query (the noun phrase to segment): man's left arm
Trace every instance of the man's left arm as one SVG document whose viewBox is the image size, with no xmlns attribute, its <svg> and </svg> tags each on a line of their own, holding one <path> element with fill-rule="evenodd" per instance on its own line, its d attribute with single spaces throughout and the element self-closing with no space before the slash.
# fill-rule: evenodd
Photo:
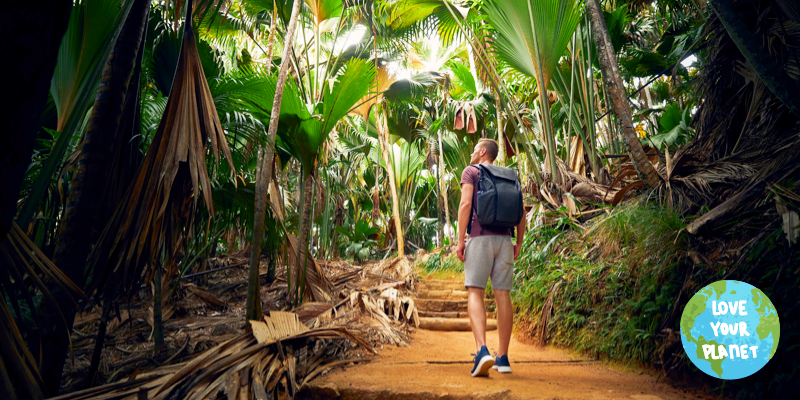
<svg viewBox="0 0 800 400">
<path fill-rule="evenodd" d="M 516 227 L 516 242 L 514 245 L 514 261 L 518 258 L 524 239 L 524 235 L 526 230 L 527 216 L 523 210 L 523 216 L 520 222 Z"/>
</svg>

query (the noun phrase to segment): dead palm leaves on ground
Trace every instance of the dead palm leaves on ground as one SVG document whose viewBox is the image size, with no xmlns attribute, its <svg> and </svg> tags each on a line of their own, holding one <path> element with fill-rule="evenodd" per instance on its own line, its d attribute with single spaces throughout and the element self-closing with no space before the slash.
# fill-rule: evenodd
<svg viewBox="0 0 800 400">
<path fill-rule="evenodd" d="M 311 329 L 304 325 L 295 313 L 274 311 L 260 321 L 251 321 L 253 330 L 242 334 L 203 353 L 190 362 L 161 368 L 124 381 L 58 397 L 59 400 L 96 399 L 112 398 L 125 399 L 136 399 L 141 390 L 150 399 L 160 400 L 177 399 L 213 399 L 217 398 L 240 399 L 270 399 L 277 391 L 285 391 L 293 397 L 301 387 L 323 371 L 342 362 L 350 362 L 358 360 L 337 360 L 346 346 L 331 345 L 321 339 L 333 339 L 335 343 L 344 343 L 336 340 L 345 339 L 370 351 L 372 347 L 360 337 L 344 327 L 326 327 Z"/>
<path fill-rule="evenodd" d="M 410 326 L 419 326 L 419 318 L 416 306 L 408 291 L 410 281 L 413 285 L 413 271 L 405 258 L 394 258 L 368 264 L 360 267 L 351 265 L 345 261 L 327 262 L 324 267 L 328 271 L 336 271 L 330 279 L 337 292 L 337 298 L 342 300 L 329 310 L 322 310 L 317 317 L 308 323 L 313 326 L 323 326 L 328 325 L 345 326 L 358 331 L 374 345 L 382 344 L 407 345 Z"/>
<path fill-rule="evenodd" d="M 168 269 L 173 262 L 182 242 L 193 230 L 189 228 L 200 196 L 212 216 L 214 211 L 206 160 L 206 143 L 210 142 L 212 151 L 218 162 L 221 151 L 234 171 L 230 153 L 202 67 L 190 18 L 187 17 L 179 60 L 166 108 L 145 159 L 123 201 L 106 227 L 90 259 L 94 274 L 92 289 L 97 289 L 107 282 L 114 282 L 114 288 L 106 288 L 106 292 L 137 287 L 145 266 L 166 262 Z M 187 15 L 191 15 L 191 1 L 187 7 Z"/>
<path fill-rule="evenodd" d="M 145 301 L 121 322 L 114 339 L 106 345 L 106 356 L 101 368 L 110 383 L 120 379 L 138 380 L 139 384 L 126 384 L 125 380 L 93 389 L 98 392 L 78 392 L 68 399 L 86 398 L 97 399 L 107 395 L 117 398 L 135 398 L 141 386 L 145 387 L 150 398 L 177 398 L 182 395 L 198 398 L 223 398 L 232 392 L 241 397 L 263 393 L 295 394 L 296 389 L 337 363 L 357 362 L 366 350 L 385 344 L 404 346 L 408 343 L 410 328 L 418 324 L 417 311 L 405 282 L 381 275 L 399 276 L 401 264 L 397 258 L 360 267 L 343 261 L 318 263 L 324 282 L 315 291 L 327 286 L 326 301 L 305 302 L 290 313 L 274 311 L 262 321 L 251 322 L 253 333 L 243 333 L 238 329 L 244 324 L 230 296 L 241 298 L 243 286 L 239 285 L 236 293 L 227 295 L 222 300 L 229 308 L 203 312 L 203 308 L 214 307 L 217 299 L 204 297 L 215 290 L 181 282 L 175 290 L 173 304 L 177 313 L 166 324 L 166 351 L 153 355 L 151 344 L 130 342 L 137 337 L 146 337 L 150 328 L 145 322 L 149 302 Z M 220 271 L 224 284 L 218 282 L 209 284 L 224 287 L 241 278 L 246 266 Z M 285 268 L 279 268 L 278 280 L 263 290 L 283 300 L 287 289 L 281 278 L 285 273 Z M 99 318 L 99 308 L 90 316 L 79 318 L 82 331 L 89 332 Z M 186 373 L 167 389 L 165 385 L 178 373 Z M 361 347 L 339 340 L 317 340 L 334 338 L 343 336 Z M 179 362 L 188 358 L 193 359 L 188 363 L 157 367 L 170 362 Z M 210 368 L 220 368 L 201 378 L 201 374 Z M 276 304 L 268 295 L 265 299 L 268 305 Z M 189 365 L 197 366 L 197 371 L 188 371 Z M 157 388 L 166 388 L 155 397 Z M 267 347 L 256 348 L 260 342 Z M 306 342 L 301 338 L 316 338 Z M 87 344 L 80 349 L 86 353 Z"/>
</svg>

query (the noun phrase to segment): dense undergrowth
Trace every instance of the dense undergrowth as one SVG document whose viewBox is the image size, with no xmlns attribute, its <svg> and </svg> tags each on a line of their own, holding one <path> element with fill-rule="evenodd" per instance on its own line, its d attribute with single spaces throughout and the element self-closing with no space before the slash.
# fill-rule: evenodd
<svg viewBox="0 0 800 400">
<path fill-rule="evenodd" d="M 567 347 L 595 357 L 631 364 L 656 367 L 669 377 L 707 385 L 722 396 L 746 399 L 767 398 L 788 398 L 797 393 L 796 383 L 790 379 L 799 369 L 797 358 L 800 347 L 796 331 L 798 311 L 796 291 L 800 286 L 798 268 L 800 257 L 788 246 L 779 224 L 770 225 L 771 230 L 746 249 L 740 263 L 710 262 L 702 254 L 707 246 L 684 230 L 687 220 L 666 208 L 653 203 L 642 201 L 617 208 L 580 226 L 563 217 L 550 227 L 535 229 L 526 236 L 522 252 L 516 264 L 515 288 L 511 295 L 517 310 L 517 332 L 534 340 L 540 339 L 542 326 L 546 326 L 547 343 Z M 688 299 L 703 286 L 720 279 L 742 280 L 762 289 L 770 298 L 778 311 L 782 325 L 780 342 L 777 353 L 764 369 L 749 377 L 733 381 L 718 380 L 707 376 L 696 368 L 685 355 L 680 342 L 679 319 Z M 733 245 L 749 238 L 714 238 Z M 542 315 L 549 304 L 552 314 Z"/>
<path fill-rule="evenodd" d="M 643 204 L 615 209 L 606 216 L 594 219 L 587 227 L 578 227 L 564 219 L 553 226 L 534 230 L 526 236 L 516 272 L 516 288 L 512 295 L 530 335 L 539 329 L 544 303 L 552 297 L 552 316 L 547 327 L 548 343 L 570 347 L 598 356 L 641 363 L 649 362 L 655 350 L 655 336 L 664 328 L 683 281 L 679 275 L 682 260 L 687 244 L 686 234 L 681 232 L 684 224 L 678 215 L 665 209 Z"/>
</svg>

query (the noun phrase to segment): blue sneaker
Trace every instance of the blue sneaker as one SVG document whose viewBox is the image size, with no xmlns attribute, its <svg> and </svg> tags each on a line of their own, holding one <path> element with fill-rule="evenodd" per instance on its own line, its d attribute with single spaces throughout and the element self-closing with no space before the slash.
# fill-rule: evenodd
<svg viewBox="0 0 800 400">
<path fill-rule="evenodd" d="M 477 355 L 475 355 L 475 363 L 471 373 L 472 377 L 483 376 L 488 376 L 490 368 L 496 363 L 490 354 L 486 346 L 482 346 Z"/>
<path fill-rule="evenodd" d="M 511 373 L 511 369 L 509 361 L 507 355 L 503 355 L 496 358 L 495 365 L 492 366 L 492 369 L 496 370 L 501 373 Z"/>
</svg>

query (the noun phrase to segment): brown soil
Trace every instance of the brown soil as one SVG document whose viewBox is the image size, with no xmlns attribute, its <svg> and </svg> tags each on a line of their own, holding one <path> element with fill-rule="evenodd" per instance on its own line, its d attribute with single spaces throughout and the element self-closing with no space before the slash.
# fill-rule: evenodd
<svg viewBox="0 0 800 400">
<path fill-rule="evenodd" d="M 412 347 L 385 346 L 371 362 L 336 370 L 314 381 L 299 397 L 309 399 L 554 399 L 636 399 L 640 400 L 709 399 L 715 398 L 699 391 L 676 389 L 663 381 L 655 383 L 656 375 L 646 372 L 621 372 L 595 360 L 580 361 L 561 350 L 549 347 L 541 348 L 512 339 L 510 354 L 513 373 L 505 375 L 492 371 L 487 378 L 473 378 L 469 374 L 474 346 L 472 332 L 440 332 L 417 330 L 412 334 Z M 489 350 L 497 349 L 498 344 L 497 333 L 490 332 L 487 336 Z"/>
</svg>

